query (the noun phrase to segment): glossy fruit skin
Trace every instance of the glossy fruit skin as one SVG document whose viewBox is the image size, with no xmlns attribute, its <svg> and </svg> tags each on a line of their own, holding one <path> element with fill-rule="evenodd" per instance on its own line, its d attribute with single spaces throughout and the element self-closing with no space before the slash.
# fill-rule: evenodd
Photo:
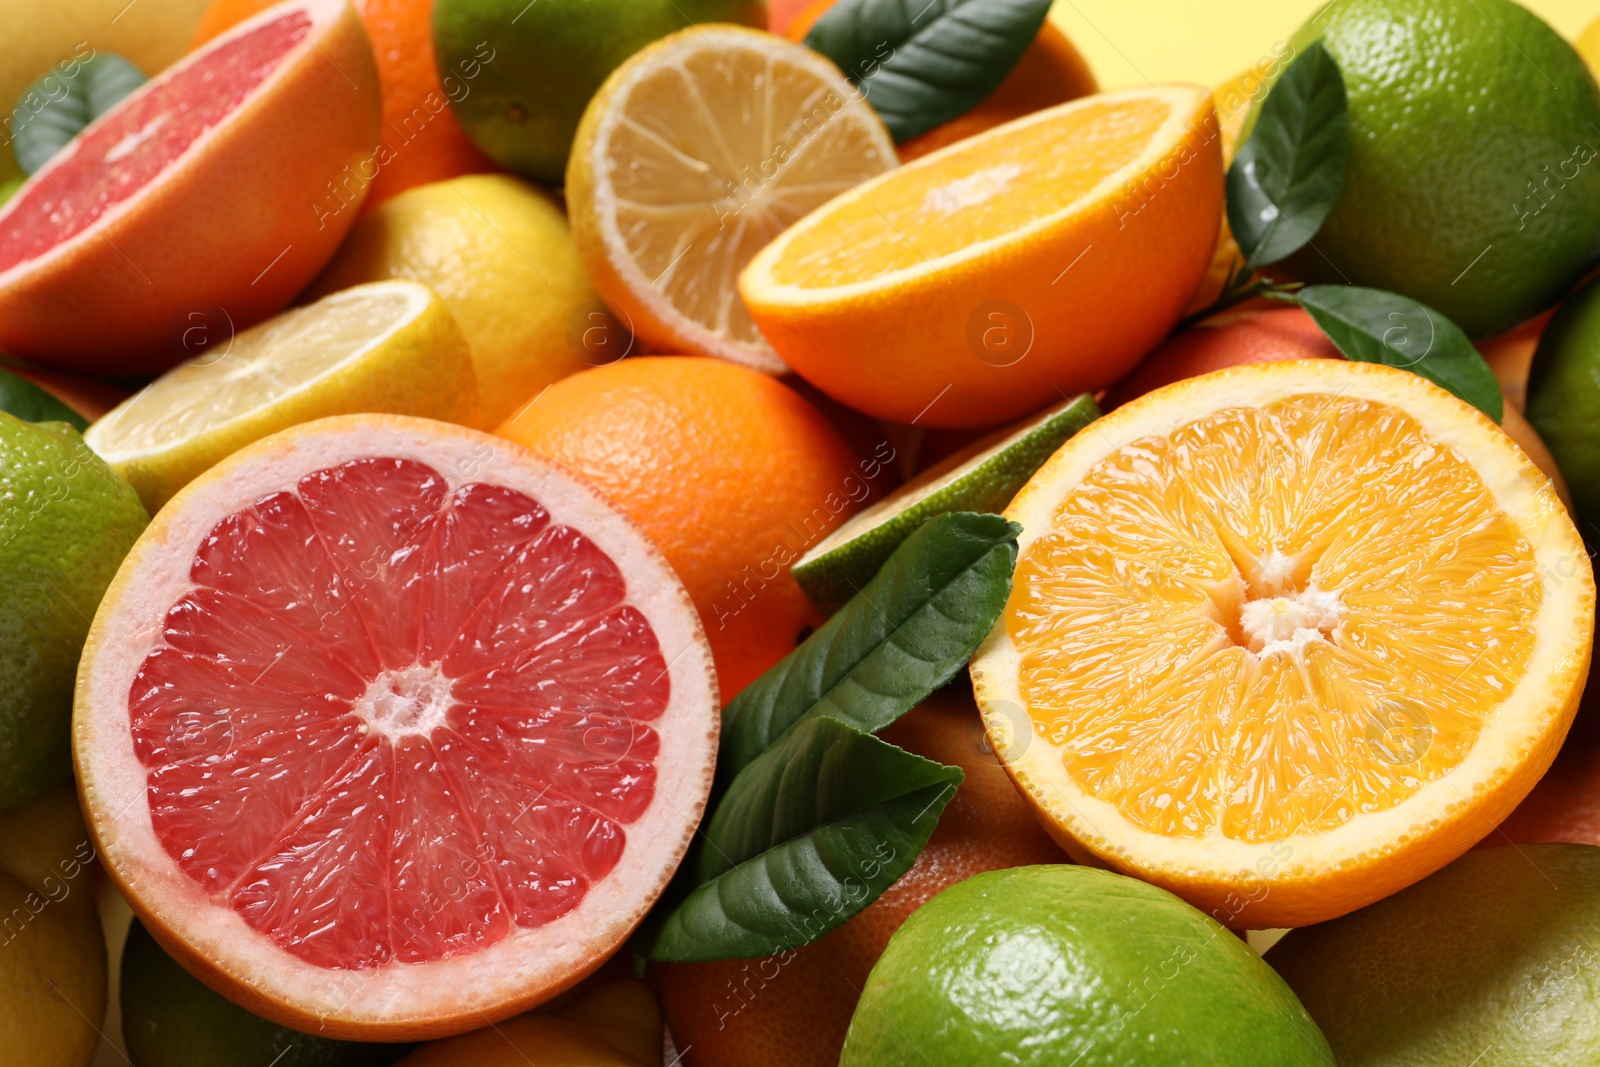
<svg viewBox="0 0 1600 1067">
<path fill-rule="evenodd" d="M 562 184 L 572 140 L 586 104 L 614 68 L 646 44 L 695 22 L 731 22 L 765 29 L 767 12 L 763 0 L 549 0 L 529 6 L 522 0 L 436 0 L 433 13 L 434 50 L 440 70 L 453 70 L 476 59 L 483 65 L 470 94 L 452 105 L 465 133 L 486 155 L 512 171 L 551 187 Z M 496 58 L 487 59 L 481 49 L 487 47 Z"/>
<path fill-rule="evenodd" d="M 470 95 L 479 65 L 470 61 L 464 70 L 445 71 L 443 78 L 435 64 L 432 47 L 431 0 L 353 0 L 374 50 L 383 101 L 382 126 L 375 154 L 378 166 L 361 209 L 365 211 L 409 188 L 462 175 L 496 170 L 496 165 L 474 147 L 455 118 L 448 102 Z M 273 6 L 274 0 L 216 0 L 202 18 L 190 48 L 196 48 L 241 21 Z"/>
<path fill-rule="evenodd" d="M 1590 540 L 1600 540 L 1593 523 L 1600 521 L 1600 281 L 1591 281 L 1563 303 L 1540 338 L 1529 369 L 1526 390 L 1526 416 L 1550 450 L 1565 477 L 1575 503 L 1582 533 Z"/>
<path fill-rule="evenodd" d="M 301 1067 L 388 1067 L 413 1046 L 354 1043 L 294 1031 L 253 1015 L 202 984 L 174 960 L 158 944 L 138 918 L 133 919 L 122 954 L 120 996 L 124 1035 L 132 1061 L 140 1067 L 262 1067 L 291 1064 Z"/>
<path fill-rule="evenodd" d="M 701 616 L 712 646 L 724 700 L 733 696 L 795 647 L 804 630 L 822 621 L 787 571 L 790 564 L 871 495 L 885 464 L 869 458 L 858 461 L 822 415 L 786 386 L 756 371 L 707 357 L 633 357 L 562 379 L 495 431 L 583 476 L 609 497 L 661 550 L 682 579 Z"/>
<path fill-rule="evenodd" d="M 6 918 L 0 939 L 0 1048 L 6 1063 L 36 1067 L 82 1067 L 90 1062 L 101 1039 L 96 1029 L 104 1014 L 107 980 L 106 949 L 98 913 L 91 907 L 76 907 L 52 900 L 10 874 L 0 872 L 0 914 Z"/>
<path fill-rule="evenodd" d="M 1076 1064 L 1085 1067 L 1249 1064 L 1253 1067 L 1307 1067 L 1332 1063 L 1326 1044 L 1293 994 L 1243 941 L 1163 889 L 1106 871 L 1078 866 L 1031 866 L 981 874 L 947 889 L 909 918 L 894 937 L 869 978 L 850 1028 L 839 1067 L 961 1067 L 979 1063 Z"/>
<path fill-rule="evenodd" d="M 190 314 L 204 315 L 211 329 L 224 329 L 216 308 L 232 329 L 245 328 L 285 307 L 331 257 L 355 218 L 357 205 L 337 199 L 328 188 L 376 142 L 380 105 L 374 58 L 361 25 L 349 8 L 315 29 L 317 47 L 296 52 L 227 122 L 211 131 L 202 147 L 168 169 L 113 218 L 105 219 L 39 258 L 19 265 L 0 280 L 0 350 L 50 367 L 122 375 L 158 373 L 191 354 L 177 341 Z M 70 147 L 42 170 L 65 160 Z"/>
<path fill-rule="evenodd" d="M 493 428 L 546 386 L 589 365 L 575 324 L 598 300 L 580 261 L 566 217 L 546 193 L 510 175 L 472 175 L 410 189 L 360 218 L 337 254 L 305 294 L 312 299 L 365 282 L 406 278 L 429 286 L 443 298 L 470 346 L 479 390 L 480 428 Z"/>
<path fill-rule="evenodd" d="M 1445 314 L 1475 339 L 1503 332 L 1553 303 L 1595 260 L 1600 242 L 1600 89 L 1573 47 L 1530 11 L 1510 0 L 1335 0 L 1290 38 L 1296 52 L 1320 37 L 1341 69 L 1349 102 L 1349 152 L 1338 200 L 1313 245 L 1289 260 L 1293 274 L 1308 281 L 1341 282 L 1401 292 Z"/>
<path fill-rule="evenodd" d="M 1409 1067 L 1459 1067 L 1477 1056 L 1500 1067 L 1580 1067 L 1600 1060 L 1600 1016 L 1591 993 L 1600 976 L 1600 958 L 1593 949 L 1594 927 L 1600 920 L 1600 848 L 1575 844 L 1529 844 L 1472 851 L 1418 884 L 1342 918 L 1291 932 L 1266 955 L 1324 1031 L 1341 1067 L 1405 1064 Z"/>
<path fill-rule="evenodd" d="M 684 1050 L 686 1067 L 739 1067 L 750 1064 L 783 1064 L 787 1067 L 835 1067 L 860 990 L 895 930 L 915 911 L 944 888 L 980 872 L 1029 864 L 1066 863 L 1066 856 L 1041 829 L 988 746 L 970 693 L 963 682 L 939 692 L 880 734 L 886 740 L 931 759 L 961 767 L 966 776 L 913 867 L 861 913 L 815 943 L 764 959 L 652 965 L 648 977 L 660 994 L 676 1044 Z"/>
<path fill-rule="evenodd" d="M 1297 307 L 1245 312 L 1200 325 L 1173 335 L 1143 360 L 1107 393 L 1102 406 L 1108 411 L 1164 385 L 1228 367 L 1252 363 L 1311 358 L 1343 358 L 1340 352 L 1305 310 Z"/>
<path fill-rule="evenodd" d="M 122 560 L 149 519 L 135 492 L 94 454 L 75 431 L 63 423 L 30 424 L 0 412 L 0 585 L 6 592 L 0 615 L 0 699 L 0 809 L 12 808 L 31 799 L 71 774 L 68 738 L 77 661 L 94 611 Z"/>
</svg>

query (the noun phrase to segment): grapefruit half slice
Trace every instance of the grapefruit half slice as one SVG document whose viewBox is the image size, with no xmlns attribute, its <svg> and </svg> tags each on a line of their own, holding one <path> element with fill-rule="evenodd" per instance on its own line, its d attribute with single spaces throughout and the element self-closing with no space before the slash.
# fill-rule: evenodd
<svg viewBox="0 0 1600 1067">
<path fill-rule="evenodd" d="M 698 824 L 712 780 L 719 709 L 710 650 L 691 600 L 664 558 L 625 517 L 572 477 L 509 442 L 431 420 L 362 414 L 310 422 L 239 451 L 176 495 L 137 544 L 101 604 L 80 665 L 74 727 L 80 790 L 106 868 L 160 942 L 199 978 L 249 1009 L 282 1024 L 342 1038 L 404 1040 L 458 1033 L 525 1010 L 577 982 L 614 952 L 663 890 Z"/>
<path fill-rule="evenodd" d="M 242 24 L 154 78 L 84 130 L 0 208 L 0 348 L 52 366 L 119 374 L 154 373 L 198 353 L 185 347 L 225 330 L 247 327 L 284 307 L 330 258 L 357 214 L 366 185 L 361 163 L 374 149 L 381 114 L 374 58 L 361 24 L 345 0 L 291 0 Z"/>
</svg>

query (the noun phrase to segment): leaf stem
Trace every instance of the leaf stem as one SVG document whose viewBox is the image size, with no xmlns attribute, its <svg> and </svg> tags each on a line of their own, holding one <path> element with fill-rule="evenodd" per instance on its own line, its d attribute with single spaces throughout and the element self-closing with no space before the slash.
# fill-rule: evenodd
<svg viewBox="0 0 1600 1067">
<path fill-rule="evenodd" d="M 1179 321 L 1172 332 L 1179 333 L 1229 309 L 1259 297 L 1294 302 L 1294 292 L 1303 286 L 1301 282 L 1276 283 L 1265 277 L 1260 276 L 1239 256 L 1230 267 L 1229 275 L 1217 299 L 1205 307 Z"/>
</svg>

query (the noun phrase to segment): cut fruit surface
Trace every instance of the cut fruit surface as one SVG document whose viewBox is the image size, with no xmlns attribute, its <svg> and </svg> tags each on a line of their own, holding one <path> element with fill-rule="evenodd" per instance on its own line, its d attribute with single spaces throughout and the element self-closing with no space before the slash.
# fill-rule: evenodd
<svg viewBox="0 0 1600 1067">
<path fill-rule="evenodd" d="M 1000 512 L 1057 447 L 1100 415 L 1093 398 L 1082 394 L 1029 419 L 988 436 L 949 457 L 841 525 L 793 564 L 792 576 L 824 614 L 837 610 L 867 584 L 898 546 L 927 520 L 950 511 Z"/>
<path fill-rule="evenodd" d="M 319 417 L 366 412 L 415 415 L 468 424 L 476 419 L 477 386 L 469 347 L 442 299 L 422 284 L 395 281 L 355 287 L 281 314 L 232 338 L 218 354 L 204 354 L 169 371 L 94 424 L 85 436 L 88 443 L 137 489 L 152 515 L 187 482 L 234 450 L 270 434 Z"/>
<path fill-rule="evenodd" d="M 668 565 L 631 524 L 577 481 L 506 441 L 429 420 L 367 415 L 314 421 L 241 450 L 180 492 L 152 525 L 103 601 L 82 662 L 74 717 L 80 788 L 106 866 L 159 941 L 200 978 L 267 1019 L 337 1037 L 401 1040 L 469 1030 L 541 1002 L 599 966 L 643 916 L 679 862 L 709 791 L 719 715 L 709 650 L 692 605 Z"/>
<path fill-rule="evenodd" d="M 1411 883 L 1459 855 L 1510 811 L 1548 766 L 1571 721 L 1587 670 L 1596 594 L 1587 553 L 1549 482 L 1505 434 L 1472 409 L 1416 375 L 1379 366 L 1322 359 L 1238 367 L 1164 387 L 1126 405 L 1067 443 L 1032 479 L 1006 513 L 1024 526 L 1012 599 L 971 668 L 991 738 L 1045 823 L 1069 849 L 1170 888 L 1233 927 L 1295 926 L 1329 919 Z"/>
<path fill-rule="evenodd" d="M 1221 218 L 1222 174 L 1219 140 L 1208 91 L 1195 86 L 1153 86 L 1091 96 L 1033 114 L 932 153 L 845 192 L 797 223 L 757 254 L 740 278 L 740 291 L 756 326 L 796 371 L 833 397 L 880 418 L 943 427 L 980 426 L 1025 414 L 1060 396 L 1099 389 L 1122 375 L 1171 328 L 1205 271 Z"/>
<path fill-rule="evenodd" d="M 164 369 L 185 356 L 181 340 L 188 311 L 209 312 L 209 329 L 247 326 L 283 306 L 324 264 L 353 220 L 357 206 L 325 205 L 330 190 L 376 141 L 379 107 L 374 60 L 360 23 L 344 0 L 299 0 L 277 5 L 154 78 L 96 121 L 46 164 L 0 210 L 0 344 L 14 354 L 60 366 L 125 374 Z"/>
<path fill-rule="evenodd" d="M 639 336 L 660 351 L 713 355 L 776 374 L 786 369 L 752 322 L 737 293 L 738 273 L 758 250 L 813 208 L 896 165 L 893 143 L 879 118 L 832 63 L 798 44 L 761 32 L 729 25 L 703 25 L 672 34 L 635 55 L 612 74 L 587 107 L 569 160 L 566 189 L 576 240 L 596 287 L 609 305 L 626 313 Z"/>
</svg>

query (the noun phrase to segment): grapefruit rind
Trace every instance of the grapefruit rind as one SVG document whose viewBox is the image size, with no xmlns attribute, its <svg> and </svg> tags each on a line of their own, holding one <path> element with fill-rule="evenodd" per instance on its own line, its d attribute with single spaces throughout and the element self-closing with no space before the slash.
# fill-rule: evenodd
<svg viewBox="0 0 1600 1067">
<path fill-rule="evenodd" d="M 1019 559 L 1050 529 L 1056 507 L 1103 458 L 1140 439 L 1172 433 L 1214 412 L 1233 407 L 1253 407 L 1305 393 L 1360 398 L 1399 408 L 1417 420 L 1433 439 L 1465 457 L 1534 552 L 1542 587 L 1533 652 L 1518 683 L 1485 723 L 1475 745 L 1455 768 L 1388 810 L 1362 814 L 1333 829 L 1253 843 L 1216 834 L 1188 839 L 1151 833 L 1073 782 L 1055 748 L 1038 736 L 1016 736 L 1029 722 L 1019 680 L 1021 657 L 1002 616 L 971 662 L 971 677 L 991 742 L 1047 830 L 1075 859 L 1127 873 L 1164 887 L 1234 928 L 1294 927 L 1331 919 L 1405 887 L 1450 862 L 1496 826 L 1532 788 L 1551 763 L 1571 723 L 1588 671 L 1594 622 L 1595 586 L 1584 545 L 1548 480 L 1492 421 L 1437 386 L 1409 372 L 1376 365 L 1328 360 L 1302 360 L 1232 368 L 1162 387 L 1096 421 L 1096 433 L 1078 434 L 1062 447 L 1018 495 L 1005 515 L 1021 524 Z"/>
<path fill-rule="evenodd" d="M 405 416 L 358 415 L 326 418 L 268 437 L 234 454 L 181 491 L 135 545 L 99 607 L 80 663 L 74 711 L 74 754 L 81 798 L 106 871 L 160 943 L 203 982 L 254 1012 L 283 1025 L 342 1039 L 398 1041 L 445 1037 L 517 1014 L 572 986 L 600 966 L 641 921 L 681 861 L 710 792 L 719 726 L 719 701 L 710 652 L 698 615 L 674 572 L 651 543 L 597 494 L 561 469 L 507 441 L 464 428 Z M 129 721 L 128 693 L 141 663 L 159 639 L 167 609 L 190 587 L 188 573 L 201 541 L 220 519 L 269 494 L 293 488 L 301 477 L 344 461 L 373 456 L 413 459 L 443 473 L 451 489 L 473 481 L 502 485 L 538 499 L 552 519 L 578 529 L 614 561 L 628 581 L 628 601 L 649 619 L 668 664 L 671 699 L 655 726 L 660 737 L 655 798 L 643 816 L 628 825 L 626 850 L 610 875 L 594 883 L 578 907 L 543 926 L 517 929 L 481 951 L 420 964 L 391 963 L 371 970 L 334 971 L 304 962 L 250 928 L 235 910 L 216 902 L 167 854 L 151 823 L 144 769 L 135 755 Z"/>
<path fill-rule="evenodd" d="M 375 61 L 365 31 L 347 0 L 296 0 L 262 12 L 175 63 L 90 124 L 11 197 L 5 208 L 14 208 L 76 158 L 93 133 L 233 40 L 302 10 L 312 24 L 238 107 L 199 135 L 136 191 L 109 206 L 78 233 L 0 272 L 0 342 L 11 352 L 54 367 L 122 374 L 161 371 L 189 355 L 170 335 L 194 324 L 183 313 L 198 310 L 211 334 L 250 325 L 285 306 L 334 253 L 357 213 L 364 186 L 347 190 L 379 135 L 380 103 Z M 144 132 L 123 139 L 135 144 Z"/>
</svg>

